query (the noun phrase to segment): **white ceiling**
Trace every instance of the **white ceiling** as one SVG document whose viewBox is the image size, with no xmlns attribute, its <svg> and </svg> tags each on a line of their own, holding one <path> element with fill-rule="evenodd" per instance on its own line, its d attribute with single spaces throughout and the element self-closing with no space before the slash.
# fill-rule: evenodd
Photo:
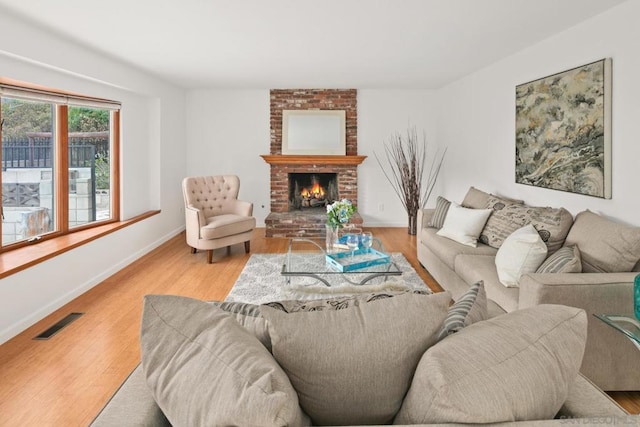
<svg viewBox="0 0 640 427">
<path fill-rule="evenodd" d="M 4 9 L 110 56 L 155 74 L 165 80 L 186 88 L 412 88 L 437 88 L 564 30 L 625 1 L 620 0 L 181 0 L 0 0 L 0 12 Z"/>
</svg>

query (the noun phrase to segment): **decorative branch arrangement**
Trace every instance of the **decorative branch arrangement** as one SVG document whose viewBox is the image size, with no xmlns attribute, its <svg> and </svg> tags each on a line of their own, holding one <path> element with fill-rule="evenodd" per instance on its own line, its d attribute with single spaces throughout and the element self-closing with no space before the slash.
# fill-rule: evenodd
<svg viewBox="0 0 640 427">
<path fill-rule="evenodd" d="M 415 127 L 410 127 L 405 134 L 395 133 L 385 144 L 386 167 L 374 151 L 374 155 L 386 178 L 401 201 L 404 208 L 408 215 L 409 222 L 408 229 L 408 234 L 415 235 L 417 231 L 417 213 L 419 208 L 424 208 L 435 185 L 446 153 L 446 149 L 439 155 L 440 149 L 436 152 L 430 164 L 428 173 L 425 168 L 427 161 L 427 146 L 426 137 L 423 132 L 422 141 L 419 140 L 417 131 Z"/>
</svg>

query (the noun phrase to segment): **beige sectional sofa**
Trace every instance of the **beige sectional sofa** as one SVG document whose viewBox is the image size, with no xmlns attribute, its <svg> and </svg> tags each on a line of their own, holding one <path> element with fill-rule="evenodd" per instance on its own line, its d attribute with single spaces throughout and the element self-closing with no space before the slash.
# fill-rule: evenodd
<svg viewBox="0 0 640 427">
<path fill-rule="evenodd" d="M 394 296 L 377 294 L 340 298 L 343 308 L 337 309 L 333 300 L 271 303 L 268 307 L 237 303 L 212 304 L 177 296 L 146 296 L 141 332 L 142 365 L 136 368 L 93 422 L 91 426 L 170 426 L 170 418 L 177 425 L 308 425 L 309 418 L 294 416 L 304 403 L 305 411 L 323 410 L 320 414 L 344 414 L 329 425 L 356 416 L 361 419 L 383 410 L 382 419 L 390 414 L 398 425 L 467 425 L 478 422 L 498 426 L 548 426 L 572 424 L 594 426 L 603 424 L 638 425 L 639 418 L 629 415 L 596 386 L 578 372 L 586 335 L 586 316 L 583 310 L 557 305 L 539 306 L 471 324 L 435 343 L 433 339 L 447 311 L 449 294 L 398 293 Z M 307 363 L 290 365 L 287 358 L 309 361 L 310 356 L 317 368 L 318 360 L 342 360 L 344 367 L 331 363 L 324 375 L 314 375 Z M 298 400 L 289 395 L 292 389 L 288 381 L 276 379 L 282 369 L 299 371 L 302 375 L 289 376 L 300 390 L 317 389 L 310 394 L 300 392 Z M 354 330 L 364 342 L 344 347 L 342 339 Z M 348 359 L 335 355 L 362 349 L 362 343 L 374 350 Z M 291 334 L 302 333 L 297 351 L 289 351 Z M 336 403 L 333 394 L 362 403 L 357 405 Z M 277 363 L 268 353 L 269 347 L 282 366 L 264 369 L 265 364 Z M 336 385 L 350 386 L 352 382 L 358 383 L 352 395 Z M 416 364 L 415 374 L 405 377 L 402 373 Z M 310 330 L 325 332 L 326 339 L 320 340 Z M 337 335 L 327 324 L 343 326 Z M 409 385 L 408 393 L 396 386 L 398 382 Z M 524 329 L 535 319 L 543 319 L 532 328 Z M 436 424 L 422 424 L 415 420 L 431 419 Z M 404 333 L 385 333 L 396 328 Z M 389 342 L 406 343 L 392 347 Z M 371 370 L 376 364 L 386 368 Z M 392 397 L 398 392 L 401 402 Z"/>
<path fill-rule="evenodd" d="M 587 211 L 578 215 L 575 222 L 569 220 L 566 230 L 560 230 L 557 235 L 566 237 L 566 243 L 576 244 L 582 251 L 583 273 L 564 273 L 526 274 L 521 277 L 519 287 L 506 287 L 499 281 L 495 260 L 498 249 L 479 242 L 476 247 L 467 246 L 437 234 L 438 229 L 428 226 L 435 209 L 426 209 L 419 212 L 418 219 L 417 254 L 420 262 L 440 285 L 457 299 L 476 281 L 483 280 L 490 306 L 490 314 L 495 315 L 541 304 L 560 304 L 583 308 L 589 316 L 587 345 L 581 372 L 604 390 L 640 390 L 640 351 L 622 335 L 592 315 L 600 313 L 605 314 L 633 313 L 633 280 L 640 270 L 640 229 L 619 224 Z M 474 209 L 486 208 L 497 197 L 472 187 L 461 205 Z M 607 259 L 621 262 L 627 271 L 598 272 L 612 267 L 605 264 Z M 503 198 L 506 204 L 523 202 Z M 567 223 L 566 218 L 560 218 L 558 223 Z"/>
</svg>

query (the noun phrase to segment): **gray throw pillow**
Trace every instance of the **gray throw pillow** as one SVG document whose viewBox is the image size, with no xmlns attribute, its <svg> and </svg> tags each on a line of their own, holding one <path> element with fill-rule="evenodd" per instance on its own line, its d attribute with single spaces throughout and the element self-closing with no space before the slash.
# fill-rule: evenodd
<svg viewBox="0 0 640 427">
<path fill-rule="evenodd" d="M 438 195 L 435 210 L 427 226 L 436 228 L 440 229 L 443 225 L 448 211 L 451 204 L 450 201 Z"/>
<path fill-rule="evenodd" d="M 540 305 L 505 314 L 471 325 L 433 346 L 425 352 L 417 368 L 410 388 L 394 423 L 399 424 L 460 423 L 496 423 L 520 420 L 548 420 L 554 417 L 568 397 L 569 389 L 578 374 L 584 352 L 587 332 L 587 318 L 584 310 L 563 305 Z"/>
<path fill-rule="evenodd" d="M 231 314 L 236 321 L 253 335 L 271 352 L 271 341 L 269 335 L 266 321 L 262 316 L 258 305 L 240 302 L 214 302 L 212 304 Z"/>
<path fill-rule="evenodd" d="M 640 259 L 640 228 L 617 223 L 587 210 L 578 214 L 566 240 L 566 245 L 575 244 L 580 248 L 582 265 L 582 271 L 588 273 L 617 272 L 630 272 Z"/>
<path fill-rule="evenodd" d="M 472 186 L 471 186 L 465 196 L 461 204 L 464 207 L 476 209 L 482 209 L 486 208 L 489 197 L 499 198 L 507 202 L 514 203 L 522 204 L 525 202 L 522 200 L 509 198 L 504 196 L 500 196 L 489 193 L 487 193 Z"/>
<path fill-rule="evenodd" d="M 288 313 L 269 307 L 262 307 L 263 316 L 269 321 L 274 356 L 288 375 L 299 397 L 300 405 L 316 425 L 390 424 L 401 405 L 418 362 L 427 348 L 433 344 L 446 314 L 451 295 L 444 292 L 428 295 L 408 293 L 341 310 Z"/>
<path fill-rule="evenodd" d="M 265 347 L 249 332 L 239 325 L 232 315 L 209 303 L 183 297 L 163 295 L 151 295 L 145 297 L 141 331 L 141 355 L 143 371 L 150 391 L 156 402 L 172 425 L 192 426 L 199 425 L 237 425 L 270 426 L 309 425 L 309 420 L 299 407 L 297 395 L 286 375 Z"/>
<path fill-rule="evenodd" d="M 443 324 L 438 337 L 439 341 L 469 325 L 488 318 L 487 299 L 483 281 L 478 281 L 471 286 L 448 310 L 447 316 Z"/>
<path fill-rule="evenodd" d="M 582 271 L 582 266 L 580 252 L 577 245 L 570 245 L 563 247 L 547 258 L 536 271 L 536 273 L 578 273 Z"/>
</svg>

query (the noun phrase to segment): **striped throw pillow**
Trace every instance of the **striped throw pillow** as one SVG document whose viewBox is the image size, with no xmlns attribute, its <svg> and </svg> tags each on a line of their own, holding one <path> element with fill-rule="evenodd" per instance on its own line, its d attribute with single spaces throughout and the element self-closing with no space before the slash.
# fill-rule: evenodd
<svg viewBox="0 0 640 427">
<path fill-rule="evenodd" d="M 438 340 L 439 341 L 471 324 L 488 318 L 487 300 L 483 281 L 482 280 L 473 284 L 465 294 L 464 294 L 449 308 L 447 316 L 439 333 Z"/>
<path fill-rule="evenodd" d="M 577 245 L 569 245 L 563 247 L 548 257 L 540 266 L 536 271 L 536 273 L 577 273 L 582 272 L 581 254 Z"/>
<path fill-rule="evenodd" d="M 443 225 L 448 211 L 451 204 L 451 202 L 444 198 L 438 195 L 435 211 L 433 215 L 427 225 L 430 227 L 441 229 Z"/>
</svg>

